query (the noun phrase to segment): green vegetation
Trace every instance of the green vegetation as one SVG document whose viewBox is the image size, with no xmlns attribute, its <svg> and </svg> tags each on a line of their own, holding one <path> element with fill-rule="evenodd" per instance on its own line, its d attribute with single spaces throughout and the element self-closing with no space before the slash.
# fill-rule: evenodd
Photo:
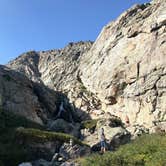
<svg viewBox="0 0 166 166">
<path fill-rule="evenodd" d="M 53 132 L 48 131 L 44 131 L 37 129 L 32 129 L 18 128 L 17 131 L 17 136 L 18 134 L 19 138 L 24 137 L 24 139 L 28 140 L 29 138 L 33 143 L 33 141 L 37 142 L 41 142 L 42 144 L 42 142 L 51 141 L 57 141 L 55 140 L 62 142 L 62 143 L 65 142 L 69 142 L 71 138 L 74 142 L 74 143 L 82 145 L 87 145 L 83 143 L 79 140 L 72 136 L 68 134 Z"/>
<path fill-rule="evenodd" d="M 112 127 L 116 127 L 120 126 L 123 127 L 124 126 L 120 118 L 119 118 L 115 116 L 116 117 L 113 117 L 109 118 L 109 126 Z M 106 119 L 99 119 L 98 122 L 97 126 L 100 128 L 101 127 L 105 125 Z"/>
<path fill-rule="evenodd" d="M 83 84 L 84 83 L 80 83 L 80 87 L 79 87 L 81 92 L 86 93 L 89 97 L 91 94 Z"/>
<path fill-rule="evenodd" d="M 95 154 L 85 158 L 79 160 L 82 166 L 132 166 L 165 166 L 166 164 L 166 135 L 161 135 L 153 134 L 151 135 L 144 135 L 138 138 L 132 142 L 128 144 L 121 146 L 117 151 L 113 152 L 108 152 L 103 155 Z"/>
<path fill-rule="evenodd" d="M 11 81 L 12 79 L 12 77 L 10 75 L 6 74 L 4 74 L 3 77 L 6 81 Z"/>
<path fill-rule="evenodd" d="M 99 119 L 93 119 L 95 120 L 90 120 L 82 121 L 81 124 L 81 128 L 83 129 L 87 128 L 85 129 L 92 129 L 96 127 L 98 120 Z"/>
<path fill-rule="evenodd" d="M 86 87 L 81 83 L 80 85 L 80 89 L 83 91 L 87 91 Z"/>
<path fill-rule="evenodd" d="M 81 81 L 80 83 L 80 87 L 79 85 L 80 92 L 82 92 L 88 95 L 89 97 L 92 96 L 92 92 L 88 91 L 87 89 Z"/>
<path fill-rule="evenodd" d="M 27 118 L 11 113 L 13 112 L 3 111 L 0 108 L 0 166 L 15 166 L 19 164 L 21 162 L 30 160 L 30 159 L 35 157 L 28 145 L 29 143 L 32 144 L 34 143 L 35 145 L 51 141 L 58 141 L 62 143 L 65 142 L 69 142 L 70 139 L 73 139 L 74 143 L 85 145 L 80 141 L 74 137 L 67 134 L 45 131 L 45 128 L 39 124 L 36 123 L 26 119 Z"/>
<path fill-rule="evenodd" d="M 40 128 L 40 129 L 44 128 L 44 127 L 27 119 L 23 117 L 7 111 L 2 111 L 0 108 L 0 166 L 2 165 L 13 166 L 17 165 L 20 161 L 22 161 L 26 160 L 26 153 L 24 149 L 20 145 L 15 143 L 15 139 L 16 129 L 14 129 L 21 126 L 26 127 Z"/>
<path fill-rule="evenodd" d="M 107 119 L 91 119 L 93 120 L 89 120 L 83 121 L 81 123 L 81 128 L 83 129 L 87 128 L 85 129 L 95 129 L 98 122 L 98 127 L 100 127 L 104 125 L 106 120 Z M 122 126 L 123 128 L 123 124 L 120 118 L 116 117 L 113 117 L 109 119 L 110 123 L 109 125 L 113 127 Z"/>
</svg>

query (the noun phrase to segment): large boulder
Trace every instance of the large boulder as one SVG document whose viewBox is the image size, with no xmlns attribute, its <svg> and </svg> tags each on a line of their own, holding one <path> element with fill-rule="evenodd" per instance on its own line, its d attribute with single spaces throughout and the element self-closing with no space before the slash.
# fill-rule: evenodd
<svg viewBox="0 0 166 166">
<path fill-rule="evenodd" d="M 70 134 L 76 137 L 79 137 L 80 135 L 80 130 L 79 132 L 80 126 L 80 124 L 78 123 L 73 124 L 68 122 L 63 119 L 59 119 L 55 120 L 51 122 L 50 121 L 49 129 L 53 131 L 59 132 L 66 133 Z"/>
<path fill-rule="evenodd" d="M 59 152 L 59 155 L 63 157 L 65 160 L 74 159 L 85 156 L 89 155 L 91 152 L 90 148 L 87 146 L 82 146 L 77 144 L 73 145 L 66 143 L 62 145 Z"/>
<path fill-rule="evenodd" d="M 112 117 L 110 118 L 105 118 L 98 120 L 95 130 L 92 132 L 86 129 L 84 129 L 83 136 L 84 142 L 91 146 L 92 150 L 95 151 L 99 151 L 100 149 L 100 136 L 99 136 L 101 128 L 105 129 L 104 130 L 104 133 L 106 138 L 106 142 L 107 150 L 113 150 L 120 146 L 121 145 L 129 142 L 131 137 L 130 133 L 123 127 L 123 125 L 120 120 L 116 117 Z"/>
<path fill-rule="evenodd" d="M 18 165 L 19 166 L 31 166 L 33 165 L 29 162 L 25 162 Z"/>
<path fill-rule="evenodd" d="M 94 110 L 98 110 L 101 108 L 101 104 L 94 94 L 88 91 L 83 84 L 79 76 L 79 69 L 78 69 L 80 62 L 80 58 L 83 54 L 87 53 L 92 46 L 93 42 L 88 41 L 86 42 L 70 43 L 62 49 L 57 49 L 46 51 L 37 52 L 33 51 L 30 51 L 21 55 L 14 60 L 9 62 L 7 66 L 21 73 L 26 75 L 28 78 L 37 83 L 43 84 L 53 90 L 60 91 L 66 94 L 70 102 L 73 106 L 73 110 L 74 108 L 77 112 L 78 116 L 80 120 L 88 119 L 89 115 L 88 114 Z M 40 95 L 43 102 L 44 101 L 50 101 L 52 107 L 52 100 L 46 97 Z M 39 92 L 39 88 L 36 88 Z"/>
<path fill-rule="evenodd" d="M 43 116 L 44 118 L 45 114 L 37 97 L 33 90 L 33 83 L 28 78 L 23 75 L 8 68 L 4 66 L 0 66 L 0 108 L 1 108 L 7 111 L 11 111 L 15 113 L 23 116 L 38 123 L 43 124 L 42 118 L 39 116 L 37 115 L 41 112 L 43 112 Z"/>
</svg>

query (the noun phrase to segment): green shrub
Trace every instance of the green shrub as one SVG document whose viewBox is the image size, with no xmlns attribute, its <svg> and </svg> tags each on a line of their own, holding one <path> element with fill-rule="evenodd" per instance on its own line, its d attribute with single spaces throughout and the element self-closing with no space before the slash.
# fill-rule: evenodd
<svg viewBox="0 0 166 166">
<path fill-rule="evenodd" d="M 6 81 L 10 81 L 13 80 L 11 76 L 7 74 L 4 74 L 3 77 Z"/>
<path fill-rule="evenodd" d="M 103 155 L 96 154 L 80 160 L 81 165 L 84 166 L 105 166 L 109 165 L 114 166 L 165 166 L 166 164 L 166 135 L 161 135 L 154 134 L 150 135 L 144 135 L 140 137 L 128 144 L 121 146 L 117 151 L 113 152 L 108 152 Z"/>
<path fill-rule="evenodd" d="M 18 128 L 17 131 L 17 135 L 19 138 L 24 137 L 25 140 L 29 139 L 33 141 L 33 140 L 38 142 L 55 141 L 57 140 L 61 142 L 69 142 L 71 138 L 74 142 L 74 143 L 82 145 L 87 145 L 83 143 L 79 140 L 75 138 L 75 137 L 68 134 L 53 132 L 40 130 L 38 129 L 33 129 Z"/>
<path fill-rule="evenodd" d="M 85 129 L 92 129 L 96 127 L 98 120 L 96 119 L 92 120 L 88 120 L 84 121 L 81 122 L 81 128 L 83 129 L 87 128 Z"/>
<path fill-rule="evenodd" d="M 0 109 L 0 166 L 6 165 L 9 166 L 15 166 L 19 164 L 20 162 L 27 161 L 32 157 L 33 157 L 27 146 L 24 144 L 25 145 L 20 144 L 21 142 L 28 143 L 25 141 L 29 141 L 29 143 L 43 143 L 49 141 L 59 141 L 63 143 L 64 142 L 69 142 L 70 139 L 73 139 L 74 143 L 76 143 L 82 145 L 86 145 L 74 137 L 70 135 L 62 133 L 60 133 L 45 131 L 45 128 L 39 124 L 36 123 L 29 120 L 24 117 L 15 114 L 11 112 L 4 111 Z"/>
</svg>

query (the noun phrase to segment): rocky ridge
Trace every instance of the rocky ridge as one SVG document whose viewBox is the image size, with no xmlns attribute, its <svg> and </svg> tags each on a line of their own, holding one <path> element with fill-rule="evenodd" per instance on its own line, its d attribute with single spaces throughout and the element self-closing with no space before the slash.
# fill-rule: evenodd
<svg viewBox="0 0 166 166">
<path fill-rule="evenodd" d="M 23 54 L 14 60 L 10 62 L 7 66 L 24 74 L 30 79 L 35 82 L 45 85 L 51 89 L 62 92 L 62 93 L 66 94 L 81 120 L 88 118 L 88 113 L 101 108 L 101 103 L 92 92 L 87 91 L 81 80 L 79 76 L 79 69 L 78 69 L 80 62 L 80 57 L 88 52 L 91 47 L 93 43 L 89 41 L 87 42 L 69 43 L 64 49 L 58 50 L 42 51 L 38 52 L 32 51 Z"/>
<path fill-rule="evenodd" d="M 5 66 L 0 66 L 0 108 L 9 111 L 15 112 L 26 117 L 31 120 L 45 125 L 47 129 L 59 132 L 65 132 L 85 140 L 87 144 L 91 145 L 92 150 L 98 149 L 98 130 L 102 125 L 106 131 L 106 135 L 109 139 L 108 145 L 116 149 L 119 145 L 128 142 L 131 136 L 130 133 L 135 136 L 143 133 L 162 132 L 166 132 L 166 51 L 165 39 L 166 37 L 166 12 L 165 14 L 166 3 L 162 0 L 155 0 L 150 3 L 134 6 L 122 14 L 117 20 L 110 23 L 104 27 L 101 33 L 95 42 L 87 42 L 69 43 L 64 49 L 37 52 L 31 51 L 20 56 Z M 90 128 L 86 128 L 81 131 L 81 120 L 92 119 L 96 119 L 95 127 Z M 110 117 L 115 117 L 115 121 L 122 120 L 123 123 L 114 126 Z M 73 152 L 68 151 L 71 147 L 65 144 L 67 156 L 73 156 Z M 82 131 L 87 133 L 81 134 Z"/>
<path fill-rule="evenodd" d="M 109 112 L 121 118 L 125 123 L 127 118 L 131 126 L 130 130 L 132 133 L 136 126 L 148 129 L 152 132 L 154 132 L 156 126 L 164 122 L 166 118 L 165 87 L 165 68 L 166 64 L 165 57 L 165 33 L 166 29 L 165 10 L 165 2 L 161 0 L 141 5 L 136 5 L 125 12 L 115 21 L 110 23 L 104 27 L 101 33 L 94 44 L 91 42 L 85 42 L 71 43 L 62 50 L 55 50 L 39 52 L 30 52 L 23 55 L 8 64 L 8 66 L 24 73 L 31 79 L 36 82 L 41 82 L 53 90 L 61 91 L 67 95 L 70 101 L 75 107 L 80 118 L 82 119 L 89 118 L 82 113 L 84 112 L 88 113 L 90 117 L 97 118 L 105 112 Z"/>
<path fill-rule="evenodd" d="M 166 117 L 166 96 L 165 89 L 166 79 L 165 74 L 166 68 L 166 47 L 165 43 L 166 33 L 166 14 L 165 12 L 166 4 L 163 0 L 159 1 L 154 1 L 151 3 L 140 5 L 136 5 L 125 12 L 115 21 L 104 27 L 101 33 L 93 45 L 89 52 L 82 57 L 80 68 L 81 74 L 80 78 L 87 89 L 97 95 L 102 102 L 102 110 L 118 116 L 124 121 L 128 121 L 133 127 L 138 125 L 146 128 L 153 132 L 155 126 L 162 122 L 165 123 Z"/>
<path fill-rule="evenodd" d="M 64 94 L 52 90 L 42 84 L 33 82 L 30 80 L 24 75 L 20 73 L 10 69 L 7 67 L 1 65 L 0 68 L 0 109 L 2 109 L 6 111 L 10 111 L 23 116 L 35 122 L 39 123 L 43 125 L 49 125 L 49 123 L 53 122 L 56 120 L 56 116 L 58 115 L 59 110 L 62 103 L 66 109 L 65 115 L 60 115 L 68 122 L 74 122 L 76 119 L 75 115 L 66 96 Z"/>
</svg>

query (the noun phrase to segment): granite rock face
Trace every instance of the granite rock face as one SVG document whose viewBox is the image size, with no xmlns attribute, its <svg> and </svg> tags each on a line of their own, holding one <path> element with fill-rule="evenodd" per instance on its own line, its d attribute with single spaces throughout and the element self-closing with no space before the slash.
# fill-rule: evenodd
<svg viewBox="0 0 166 166">
<path fill-rule="evenodd" d="M 118 18 L 104 27 L 94 44 L 91 42 L 85 42 L 71 43 L 62 49 L 38 52 L 32 51 L 22 55 L 7 65 L 9 67 L 25 74 L 32 80 L 37 83 L 45 85 L 50 89 L 60 91 L 66 94 L 77 113 L 79 119 L 98 118 L 105 112 L 109 112 L 114 115 L 120 117 L 124 123 L 127 123 L 129 131 L 134 132 L 133 126 L 138 126 L 142 129 L 149 130 L 149 132 L 154 132 L 157 126 L 161 126 L 166 119 L 166 44 L 166 11 L 165 13 L 166 3 L 162 0 L 154 0 L 150 3 L 140 5 L 136 5 L 126 11 Z"/>
<path fill-rule="evenodd" d="M 77 79 L 78 75 L 78 71 L 77 69 L 79 64 L 79 60 L 82 54 L 87 52 L 90 48 L 92 44 L 92 42 L 87 42 L 69 43 L 65 48 L 57 50 L 41 51 L 40 52 L 30 51 L 21 55 L 17 58 L 14 60 L 8 63 L 7 66 L 24 74 L 26 74 L 27 77 L 35 82 L 41 82 L 53 89 L 58 90 L 64 91 L 64 93 L 66 89 L 68 91 L 75 83 Z"/>
<path fill-rule="evenodd" d="M 68 114 L 74 121 L 74 112 L 71 111 L 69 102 L 65 96 L 59 92 L 54 91 L 43 85 L 44 84 L 35 83 L 30 80 L 24 75 L 20 73 L 10 69 L 4 66 L 0 65 L 0 108 L 6 111 L 11 111 L 15 113 L 23 116 L 31 120 L 41 124 L 47 124 L 51 119 L 55 119 L 55 118 L 59 111 L 60 104 L 64 102 L 64 107 L 68 108 L 65 115 L 67 117 Z"/>
<path fill-rule="evenodd" d="M 42 84 L 55 91 L 59 91 L 67 95 L 70 101 L 73 106 L 74 110 L 76 110 L 77 114 L 80 119 L 84 119 L 89 118 L 89 114 L 95 110 L 100 110 L 101 106 L 100 100 L 96 98 L 96 96 L 92 93 L 88 91 L 81 81 L 79 74 L 79 69 L 78 69 L 80 62 L 80 57 L 84 54 L 88 52 L 91 47 L 93 43 L 89 41 L 85 42 L 69 43 L 65 48 L 57 50 L 43 51 L 39 52 L 31 51 L 23 54 L 14 60 L 9 62 L 7 66 L 26 75 L 30 79 L 35 82 Z M 44 93 L 43 96 L 47 96 Z"/>
<path fill-rule="evenodd" d="M 0 66 L 0 107 L 4 109 L 4 110 L 8 110 L 24 116 L 27 118 L 37 122 L 41 124 L 43 123 L 41 119 L 37 114 L 38 111 L 41 110 L 41 105 L 33 91 L 33 85 L 31 81 L 23 75 L 21 75 L 21 74 L 9 69 L 9 68 L 2 66 Z"/>
<path fill-rule="evenodd" d="M 117 20 L 105 26 L 97 39 L 88 53 L 82 56 L 80 68 L 81 72 L 80 78 L 87 89 L 97 95 L 102 102 L 102 109 L 105 111 L 120 117 L 124 122 L 127 121 L 132 125 L 137 124 L 144 126 L 152 131 L 154 126 L 160 122 L 166 120 L 166 93 L 165 89 L 166 83 L 166 12 L 166 2 L 161 0 L 159 1 L 155 0 L 150 3 L 141 5 L 136 5 L 122 14 Z"/>
</svg>

